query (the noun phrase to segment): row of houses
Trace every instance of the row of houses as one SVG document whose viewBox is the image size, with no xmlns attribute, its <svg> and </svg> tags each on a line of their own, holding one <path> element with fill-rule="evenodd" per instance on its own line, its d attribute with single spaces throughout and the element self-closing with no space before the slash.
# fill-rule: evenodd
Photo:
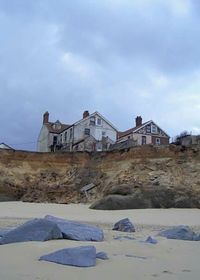
<svg viewBox="0 0 200 280">
<path fill-rule="evenodd" d="M 141 115 L 136 117 L 134 127 L 122 132 L 117 129 L 113 124 L 98 112 L 90 114 L 89 111 L 84 111 L 81 119 L 73 124 L 66 124 L 62 123 L 58 120 L 55 122 L 49 122 L 49 113 L 45 112 L 43 116 L 43 123 L 39 135 L 37 143 L 37 151 L 42 152 L 53 152 L 58 150 L 75 151 L 104 151 L 127 146 L 152 144 L 155 145 L 165 145 L 169 144 L 170 136 L 152 120 L 143 123 Z"/>
</svg>

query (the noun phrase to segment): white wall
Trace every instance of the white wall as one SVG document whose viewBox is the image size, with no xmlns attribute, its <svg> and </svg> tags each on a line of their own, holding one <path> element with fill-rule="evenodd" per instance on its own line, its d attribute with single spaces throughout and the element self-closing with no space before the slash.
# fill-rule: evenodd
<svg viewBox="0 0 200 280">
<path fill-rule="evenodd" d="M 43 125 L 40 131 L 39 137 L 38 138 L 37 147 L 37 151 L 40 152 L 48 152 L 49 150 L 48 146 L 49 144 L 49 132 L 46 126 L 44 125 Z"/>
<path fill-rule="evenodd" d="M 79 122 L 73 126 L 73 141 L 74 143 L 86 137 L 85 132 L 85 128 L 89 128 L 90 130 L 90 135 L 94 137 L 97 140 L 101 141 L 102 139 L 102 132 L 105 132 L 105 137 L 108 137 L 115 142 L 116 140 L 117 133 L 116 132 L 109 124 L 102 119 L 101 124 L 102 125 L 98 125 L 97 122 L 97 118 L 102 118 L 97 114 L 94 115 L 96 121 L 95 125 L 91 125 L 90 122 L 90 117 L 83 119 Z M 69 143 L 71 142 L 70 135 L 70 128 L 65 131 L 63 131 L 63 140 L 64 140 L 64 135 L 67 130 L 67 140 L 66 142 L 64 141 L 62 142 L 65 143 Z"/>
</svg>

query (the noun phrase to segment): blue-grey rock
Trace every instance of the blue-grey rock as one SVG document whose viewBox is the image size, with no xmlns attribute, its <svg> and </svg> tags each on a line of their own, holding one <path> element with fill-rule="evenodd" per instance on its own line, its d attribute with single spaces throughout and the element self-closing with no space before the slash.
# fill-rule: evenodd
<svg viewBox="0 0 200 280">
<path fill-rule="evenodd" d="M 173 227 L 173 228 L 162 231 L 157 235 L 165 237 L 167 237 L 165 238 L 172 239 L 186 240 L 193 241 L 199 241 L 200 239 L 200 235 L 196 234 L 195 232 L 190 229 L 190 227 L 181 225 L 179 226 Z"/>
<path fill-rule="evenodd" d="M 106 253 L 102 251 L 100 252 L 99 252 L 96 254 L 96 258 L 100 259 L 105 260 L 109 259 Z"/>
<path fill-rule="evenodd" d="M 41 256 L 39 260 L 43 260 L 60 264 L 64 265 L 68 265 L 82 267 L 88 267 L 95 266 L 96 264 L 96 248 L 93 246 L 81 246 L 79 247 L 62 249 L 46 255 L 42 256 Z"/>
<path fill-rule="evenodd" d="M 49 221 L 45 219 L 33 219 L 23 224 L 12 230 L 11 230 L 4 234 L 0 240 L 0 244 L 5 244 L 18 242 L 35 241 L 45 241 L 53 239 L 58 239 L 62 238 L 62 234 L 56 223 Z"/>
<path fill-rule="evenodd" d="M 150 237 L 152 236 L 147 236 L 149 237 L 145 240 L 145 243 L 156 244 L 159 242 L 154 238 Z"/>
<path fill-rule="evenodd" d="M 74 221 L 68 220 L 63 219 L 48 215 L 44 217 L 46 218 L 45 219 L 50 221 L 55 222 L 60 229 L 63 235 L 63 239 L 68 239 L 82 241 L 101 241 L 104 239 L 103 230 L 95 226 Z"/>
<path fill-rule="evenodd" d="M 124 218 L 126 219 L 123 219 L 119 221 L 114 225 L 113 230 L 127 232 L 135 232 L 135 230 L 134 226 L 128 218 Z"/>
<path fill-rule="evenodd" d="M 4 228 L 4 229 L 0 229 L 0 237 L 3 237 L 4 235 L 7 234 L 8 232 L 12 230 L 12 228 Z M 14 228 L 13 229 L 14 229 Z"/>
</svg>

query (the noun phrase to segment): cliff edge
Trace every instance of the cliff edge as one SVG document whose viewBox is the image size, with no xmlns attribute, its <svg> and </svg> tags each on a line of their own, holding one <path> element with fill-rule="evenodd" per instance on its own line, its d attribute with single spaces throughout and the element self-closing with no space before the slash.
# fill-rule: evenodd
<svg viewBox="0 0 200 280">
<path fill-rule="evenodd" d="M 171 207 L 192 208 L 200 208 L 200 148 L 196 146 L 189 148 L 178 147 L 173 145 L 156 147 L 147 145 L 135 147 L 129 150 L 95 153 L 78 152 L 70 153 L 39 153 L 8 150 L 0 150 L 0 200 L 19 200 L 31 202 L 48 202 L 63 203 L 92 202 L 92 208 L 99 209 L 154 208 L 167 208 Z M 82 187 L 92 183 L 94 187 L 86 192 L 81 192 Z"/>
</svg>

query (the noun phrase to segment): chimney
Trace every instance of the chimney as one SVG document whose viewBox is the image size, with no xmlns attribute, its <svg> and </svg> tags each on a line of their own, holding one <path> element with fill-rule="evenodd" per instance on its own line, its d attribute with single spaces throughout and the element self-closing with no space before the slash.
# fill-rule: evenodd
<svg viewBox="0 0 200 280">
<path fill-rule="evenodd" d="M 50 122 L 49 121 L 49 115 L 48 111 L 46 111 L 43 116 L 43 124 Z"/>
<path fill-rule="evenodd" d="M 136 124 L 136 128 L 137 127 L 142 125 L 142 117 L 141 116 L 137 116 L 135 120 Z"/>
<path fill-rule="evenodd" d="M 88 117 L 89 115 L 89 111 L 84 111 L 83 115 L 83 119 Z"/>
</svg>

